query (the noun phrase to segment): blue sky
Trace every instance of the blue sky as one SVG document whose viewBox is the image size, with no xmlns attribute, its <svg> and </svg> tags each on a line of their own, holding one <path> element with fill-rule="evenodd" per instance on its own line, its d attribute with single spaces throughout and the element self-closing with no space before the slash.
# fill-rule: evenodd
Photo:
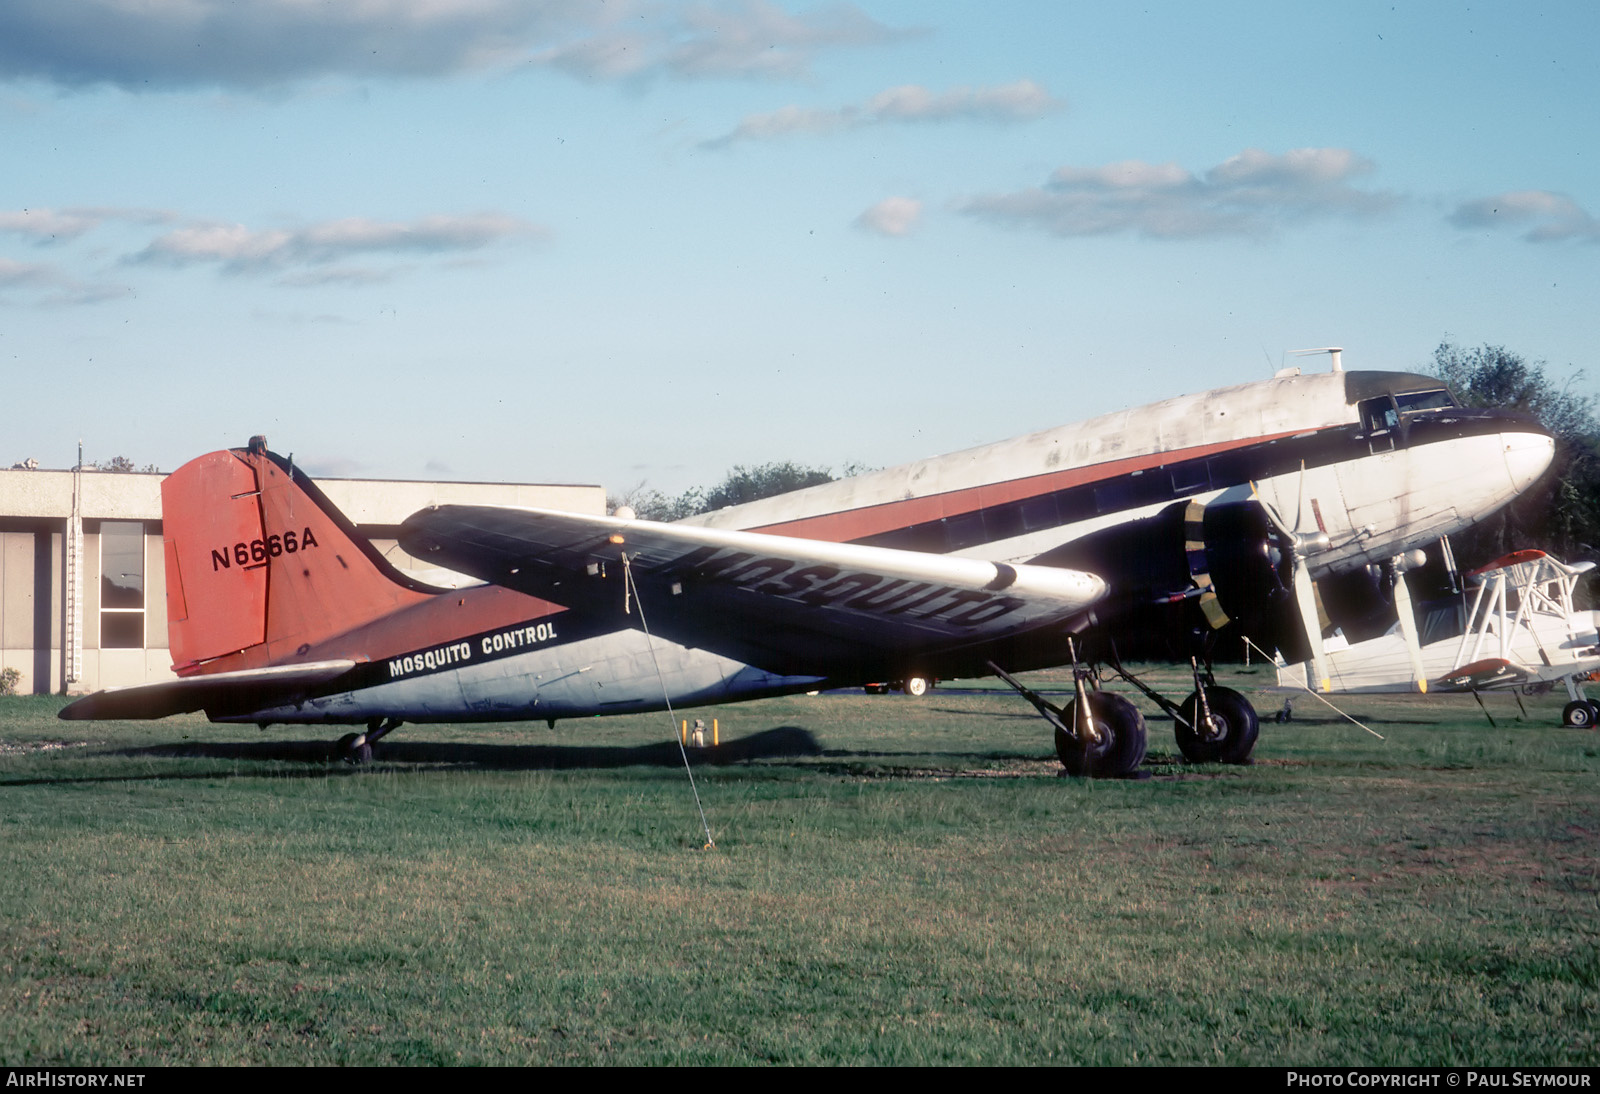
<svg viewBox="0 0 1600 1094">
<path fill-rule="evenodd" d="M 80 437 L 90 460 L 121 454 L 165 469 L 258 432 L 320 474 L 602 483 L 614 490 L 713 484 L 734 463 L 893 464 L 1192 391 L 1269 376 L 1297 348 L 1341 344 L 1347 368 L 1421 369 L 1440 340 L 1502 344 L 1572 378 L 1600 351 L 1599 7 L 1586 3 L 833 4 L 642 0 L 9 0 L 0 10 L 0 366 L 7 411 L 3 460 L 70 466 Z M 1593 367 L 1573 389 L 1600 393 Z"/>
</svg>

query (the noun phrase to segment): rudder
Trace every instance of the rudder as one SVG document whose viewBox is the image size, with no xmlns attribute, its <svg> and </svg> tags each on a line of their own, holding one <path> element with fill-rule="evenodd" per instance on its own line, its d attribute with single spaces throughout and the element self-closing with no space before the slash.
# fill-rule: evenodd
<svg viewBox="0 0 1600 1094">
<path fill-rule="evenodd" d="M 267 665 L 308 657 L 323 642 L 431 595 L 399 574 L 369 544 L 301 471 L 266 449 L 264 439 L 254 438 L 248 448 L 217 451 L 188 462 L 163 481 L 162 494 L 167 580 L 169 646 L 179 675 Z"/>
</svg>

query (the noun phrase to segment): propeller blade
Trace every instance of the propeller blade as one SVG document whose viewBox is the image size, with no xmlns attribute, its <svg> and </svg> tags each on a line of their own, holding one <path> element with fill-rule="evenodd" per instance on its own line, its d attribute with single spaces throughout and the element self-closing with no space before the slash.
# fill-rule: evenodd
<svg viewBox="0 0 1600 1094">
<path fill-rule="evenodd" d="M 1401 632 L 1412 668 L 1415 685 L 1419 692 L 1426 693 L 1428 685 L 1424 667 L 1410 593 L 1401 558 L 1395 558 L 1394 563 L 1394 574 L 1393 602 L 1397 615 Z"/>
<path fill-rule="evenodd" d="M 1286 524 L 1274 506 L 1264 498 L 1253 480 L 1250 484 L 1253 498 L 1260 506 L 1278 532 L 1286 538 L 1292 546 L 1298 541 L 1297 531 Z"/>
<path fill-rule="evenodd" d="M 1315 595 L 1305 556 L 1310 540 L 1300 534 L 1298 526 L 1304 512 L 1304 468 L 1303 463 L 1298 482 L 1299 501 L 1297 505 L 1296 526 L 1292 528 L 1285 523 L 1275 507 L 1262 496 L 1256 484 L 1251 482 L 1252 494 L 1278 532 L 1283 536 L 1292 557 L 1292 580 L 1301 624 L 1311 656 L 1314 675 L 1314 690 L 1331 691 L 1331 680 L 1323 642 Z M 1326 545 L 1326 536 L 1314 537 Z"/>
<path fill-rule="evenodd" d="M 1297 480 L 1298 492 L 1296 518 L 1294 527 L 1297 537 L 1302 526 L 1302 521 L 1305 509 L 1305 463 L 1302 459 Z"/>
<path fill-rule="evenodd" d="M 1293 581 L 1299 613 L 1306 640 L 1311 653 L 1316 689 L 1325 692 L 1331 691 L 1331 680 L 1325 652 L 1313 586 L 1304 560 L 1296 553 L 1293 564 Z"/>
</svg>

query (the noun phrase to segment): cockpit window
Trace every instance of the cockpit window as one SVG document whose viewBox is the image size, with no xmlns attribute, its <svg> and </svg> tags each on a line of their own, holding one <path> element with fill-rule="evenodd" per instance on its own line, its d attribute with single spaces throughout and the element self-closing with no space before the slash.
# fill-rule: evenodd
<svg viewBox="0 0 1600 1094">
<path fill-rule="evenodd" d="M 1454 408 L 1458 405 L 1447 389 L 1440 389 L 1429 391 L 1416 392 L 1394 395 L 1400 413 L 1410 413 L 1433 410 Z"/>
<path fill-rule="evenodd" d="M 1361 406 L 1363 422 L 1369 434 L 1391 429 L 1399 424 L 1399 413 L 1389 398 L 1366 400 Z"/>
</svg>

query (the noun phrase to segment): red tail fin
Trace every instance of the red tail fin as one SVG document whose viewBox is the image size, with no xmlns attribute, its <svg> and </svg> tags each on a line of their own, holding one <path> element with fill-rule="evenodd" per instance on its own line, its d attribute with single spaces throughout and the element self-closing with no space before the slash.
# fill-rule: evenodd
<svg viewBox="0 0 1600 1094">
<path fill-rule="evenodd" d="M 187 463 L 168 477 L 162 487 L 170 650 L 179 674 L 261 666 L 308 655 L 319 644 L 431 595 L 397 573 L 304 475 L 256 439 L 249 448 L 215 452 Z"/>
</svg>

